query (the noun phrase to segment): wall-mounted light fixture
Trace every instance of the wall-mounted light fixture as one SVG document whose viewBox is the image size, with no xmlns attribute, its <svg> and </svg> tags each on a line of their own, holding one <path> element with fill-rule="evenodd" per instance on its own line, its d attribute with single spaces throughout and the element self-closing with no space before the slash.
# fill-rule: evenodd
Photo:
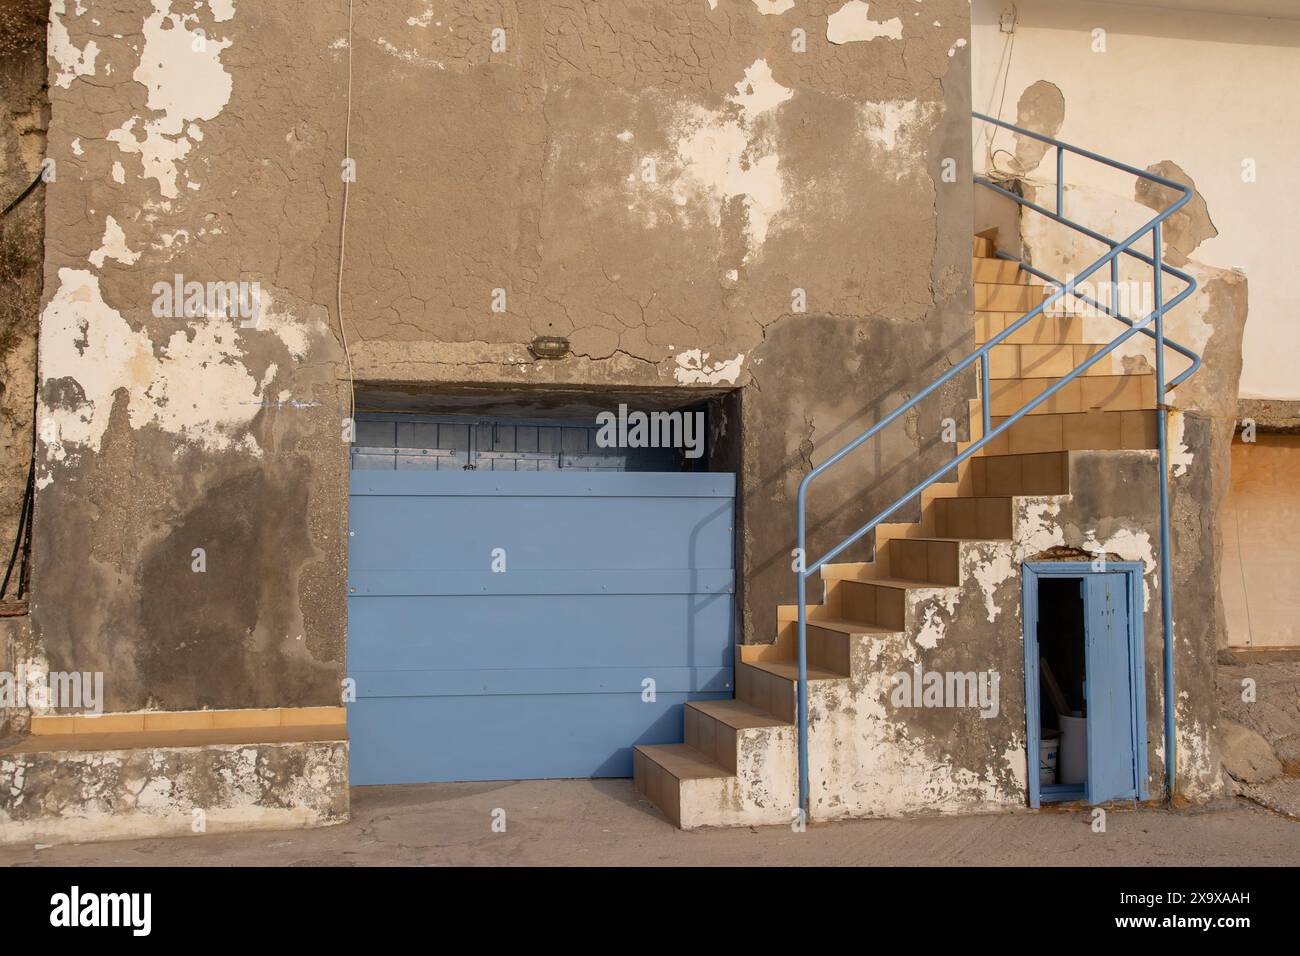
<svg viewBox="0 0 1300 956">
<path fill-rule="evenodd" d="M 570 352 L 570 344 L 568 339 L 560 336 L 539 336 L 530 343 L 529 350 L 537 359 L 560 359 L 566 357 Z"/>
</svg>

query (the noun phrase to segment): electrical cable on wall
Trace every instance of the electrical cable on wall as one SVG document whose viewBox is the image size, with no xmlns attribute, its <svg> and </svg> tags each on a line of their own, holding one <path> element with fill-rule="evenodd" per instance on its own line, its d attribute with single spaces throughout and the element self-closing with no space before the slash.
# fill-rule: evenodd
<svg viewBox="0 0 1300 956">
<path fill-rule="evenodd" d="M 34 471 L 35 459 L 33 454 L 25 487 L 13 548 L 3 578 L 0 582 L 0 602 L 8 590 L 13 571 L 21 554 L 22 560 L 19 570 L 14 596 L 15 601 L 22 601 L 28 590 L 30 563 L 31 535 L 34 486 Z"/>
<path fill-rule="evenodd" d="M 984 130 L 985 145 L 985 176 L 995 183 L 1003 183 L 1024 178 L 1026 173 L 1012 151 L 995 146 L 996 137 L 1002 128 L 991 125 Z M 998 69 L 1001 74 L 1000 83 L 996 81 L 990 92 L 986 114 L 994 115 L 998 120 L 1002 120 L 1016 37 L 1014 25 L 1018 15 L 1018 9 L 1012 3 L 1010 10 L 1012 29 L 1008 31 L 999 60 Z M 997 158 L 1000 154 L 1009 157 L 1013 168 L 1008 170 L 997 168 Z M 1001 88 L 996 114 L 992 108 L 994 97 L 999 95 L 999 84 Z"/>
<path fill-rule="evenodd" d="M 349 421 L 355 430 L 356 401 L 354 369 L 343 317 L 343 278 L 346 244 L 346 231 L 349 197 L 350 175 L 343 175 L 343 201 L 340 228 L 340 241 L 336 287 L 336 311 L 341 339 L 347 364 L 349 380 Z M 352 66 L 353 34 L 353 0 L 348 1 L 347 58 L 347 81 L 344 161 L 350 160 L 350 131 L 353 87 Z"/>
<path fill-rule="evenodd" d="M 6 216 L 36 190 L 36 188 L 45 181 L 45 172 L 43 167 L 33 181 L 13 200 L 0 212 L 0 216 Z"/>
<path fill-rule="evenodd" d="M 14 599 L 20 602 L 28 592 L 34 497 L 34 480 L 36 445 L 35 422 L 35 409 L 33 409 L 32 453 L 17 525 L 13 547 L 0 586 L 0 602 L 8 589 L 16 565 L 18 570 Z M 45 182 L 45 171 L 43 166 L 30 184 L 0 211 L 0 218 L 6 217 Z M 39 390 L 39 380 L 34 395 Z"/>
</svg>

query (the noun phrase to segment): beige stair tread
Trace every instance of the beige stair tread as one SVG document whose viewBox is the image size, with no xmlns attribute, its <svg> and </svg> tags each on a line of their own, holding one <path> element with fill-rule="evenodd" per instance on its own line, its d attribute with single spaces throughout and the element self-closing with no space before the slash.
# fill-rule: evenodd
<svg viewBox="0 0 1300 956">
<path fill-rule="evenodd" d="M 893 578 L 872 578 L 874 579 L 855 581 L 859 584 L 874 585 L 898 589 L 935 589 L 954 588 L 958 585 L 947 585 L 924 581 Z"/>
<path fill-rule="evenodd" d="M 847 634 L 894 634 L 899 633 L 884 626 L 848 620 L 834 619 L 810 620 L 807 623 L 809 627 L 819 627 Z"/>
<path fill-rule="evenodd" d="M 767 712 L 742 700 L 733 700 L 689 701 L 685 706 L 701 712 L 735 729 L 744 729 L 760 727 L 790 726 L 787 722 L 773 716 Z"/>
<path fill-rule="evenodd" d="M 798 680 L 798 664 L 794 661 L 747 661 L 746 665 L 788 680 Z M 842 680 L 847 679 L 845 675 L 809 664 L 807 668 L 807 676 L 809 680 Z"/>
<path fill-rule="evenodd" d="M 684 743 L 682 744 L 648 745 L 638 745 L 635 749 L 661 767 L 679 780 L 718 778 L 728 778 L 735 775 L 698 750 Z"/>
</svg>

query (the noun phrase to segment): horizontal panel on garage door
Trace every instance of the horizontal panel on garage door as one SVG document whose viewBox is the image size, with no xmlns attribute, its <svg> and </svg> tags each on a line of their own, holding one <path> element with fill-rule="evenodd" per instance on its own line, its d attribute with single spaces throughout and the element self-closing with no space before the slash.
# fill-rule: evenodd
<svg viewBox="0 0 1300 956">
<path fill-rule="evenodd" d="M 708 473 L 521 473 L 369 470 L 352 472 L 349 567 L 349 675 L 356 683 L 357 700 L 349 706 L 353 783 L 630 775 L 633 745 L 680 741 L 683 702 L 733 696 L 734 476 Z"/>
</svg>

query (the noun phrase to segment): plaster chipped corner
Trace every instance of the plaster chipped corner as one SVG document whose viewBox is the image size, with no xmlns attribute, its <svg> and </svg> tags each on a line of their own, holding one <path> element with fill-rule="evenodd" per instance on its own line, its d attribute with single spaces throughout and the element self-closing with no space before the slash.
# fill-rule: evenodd
<svg viewBox="0 0 1300 956">
<path fill-rule="evenodd" d="M 97 269 L 101 268 L 106 260 L 110 258 L 126 265 L 133 265 L 141 256 L 141 252 L 133 252 L 128 248 L 124 232 L 114 217 L 110 215 L 106 218 L 105 229 L 100 248 L 91 252 L 88 259 Z"/>
<path fill-rule="evenodd" d="M 144 43 L 132 79 L 147 88 L 147 108 L 159 117 L 147 119 L 132 115 L 106 137 L 124 153 L 139 153 L 146 177 L 156 179 L 164 198 L 177 198 L 178 163 L 189 153 L 195 140 L 196 120 L 210 120 L 219 115 L 229 101 L 233 88 L 233 80 L 220 61 L 221 53 L 233 44 L 231 40 L 206 37 L 189 29 L 198 19 L 192 14 L 170 14 L 171 0 L 153 0 L 153 13 L 145 19 L 142 28 Z M 138 137 L 134 128 L 140 122 L 142 131 Z M 223 14 L 227 8 L 217 0 Z M 233 17 L 233 2 L 228 9 Z"/>
<path fill-rule="evenodd" d="M 100 50 L 92 38 L 83 48 L 75 47 L 63 19 L 67 14 L 65 0 L 52 0 L 48 31 L 48 44 L 49 56 L 58 66 L 59 71 L 54 81 L 59 88 L 69 88 L 77 76 L 95 76 L 95 61 Z M 77 16 L 83 12 L 83 8 L 77 7 Z"/>
<path fill-rule="evenodd" d="M 795 0 L 752 0 L 761 15 L 779 15 L 795 7 Z M 716 8 L 716 0 L 710 0 L 711 8 Z"/>
<path fill-rule="evenodd" d="M 675 356 L 676 367 L 674 375 L 678 383 L 715 385 L 720 384 L 735 384 L 741 372 L 745 356 L 743 352 L 728 360 L 710 363 L 711 354 L 698 349 L 688 349 Z"/>
<path fill-rule="evenodd" d="M 1169 419 L 1171 426 L 1168 438 L 1169 448 L 1169 463 L 1171 477 L 1176 478 L 1186 475 L 1195 457 L 1185 439 L 1186 417 L 1185 413 L 1174 410 L 1170 415 Z"/>
<path fill-rule="evenodd" d="M 848 0 L 839 10 L 829 16 L 827 22 L 827 39 L 832 43 L 839 45 L 852 42 L 864 42 L 879 38 L 902 39 L 902 21 L 900 17 L 893 17 L 883 21 L 874 20 L 869 15 L 869 4 L 863 0 Z"/>
<path fill-rule="evenodd" d="M 98 453 L 119 391 L 125 391 L 129 425 L 138 430 L 149 423 L 212 452 L 236 448 L 255 455 L 261 450 L 250 434 L 238 435 L 258 412 L 252 404 L 262 390 L 259 381 L 243 366 L 234 328 L 219 321 L 205 320 L 173 333 L 158 355 L 148 334 L 133 329 L 120 312 L 104 301 L 97 276 L 86 269 L 60 268 L 59 285 L 42 314 L 40 437 L 45 449 L 45 465 L 77 457 L 83 449 Z M 53 478 L 43 469 L 42 487 Z"/>
<path fill-rule="evenodd" d="M 1022 555 L 1030 556 L 1065 544 L 1064 532 L 1060 524 L 1052 520 L 1060 515 L 1061 503 L 1052 497 L 1025 497 L 1017 499 L 1018 507 L 1015 524 L 1015 537 Z"/>
<path fill-rule="evenodd" d="M 1002 609 L 997 600 L 997 588 L 1016 574 L 1016 566 L 1009 549 L 997 548 L 994 553 L 988 554 L 980 550 L 973 551 L 969 572 L 980 585 L 989 622 L 994 623 Z"/>
</svg>

